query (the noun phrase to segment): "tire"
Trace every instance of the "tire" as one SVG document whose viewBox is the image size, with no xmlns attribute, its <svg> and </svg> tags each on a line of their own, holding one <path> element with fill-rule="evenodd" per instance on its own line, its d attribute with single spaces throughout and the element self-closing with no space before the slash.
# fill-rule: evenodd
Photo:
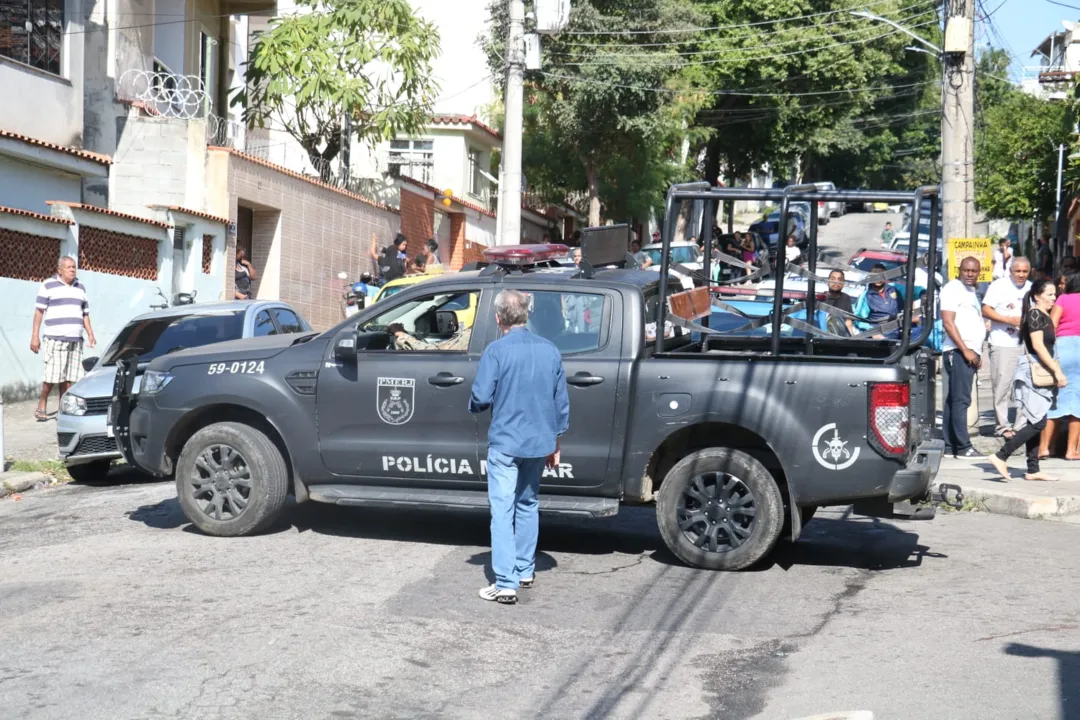
<svg viewBox="0 0 1080 720">
<path fill-rule="evenodd" d="M 87 463 L 67 466 L 66 469 L 74 482 L 79 483 L 85 483 L 105 480 L 108 472 L 112 464 L 111 460 L 100 460 Z"/>
<path fill-rule="evenodd" d="M 198 529 L 210 536 L 233 537 L 256 534 L 266 529 L 280 516 L 287 498 L 289 474 L 282 454 L 264 433 L 248 425 L 232 422 L 224 422 L 208 426 L 195 433 L 184 446 L 177 463 L 175 475 L 178 499 L 185 515 Z"/>
<path fill-rule="evenodd" d="M 740 570 L 754 565 L 771 551 L 779 539 L 785 518 L 783 498 L 774 478 L 760 462 L 745 452 L 727 448 L 710 448 L 693 453 L 675 465 L 665 477 L 657 497 L 657 515 L 659 530 L 667 546 L 675 556 L 690 566 L 713 570 Z M 731 508 L 754 508 L 752 516 Z"/>
</svg>

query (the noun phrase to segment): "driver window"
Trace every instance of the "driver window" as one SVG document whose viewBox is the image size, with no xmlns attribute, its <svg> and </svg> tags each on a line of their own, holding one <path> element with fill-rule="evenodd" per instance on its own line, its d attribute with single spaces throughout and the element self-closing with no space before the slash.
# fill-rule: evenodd
<svg viewBox="0 0 1080 720">
<path fill-rule="evenodd" d="M 428 351 L 467 352 L 479 304 L 480 291 L 454 291 L 424 295 L 396 305 L 362 324 L 358 328 L 359 333 L 386 333 L 389 337 L 388 350 L 403 352 L 423 352 Z"/>
</svg>

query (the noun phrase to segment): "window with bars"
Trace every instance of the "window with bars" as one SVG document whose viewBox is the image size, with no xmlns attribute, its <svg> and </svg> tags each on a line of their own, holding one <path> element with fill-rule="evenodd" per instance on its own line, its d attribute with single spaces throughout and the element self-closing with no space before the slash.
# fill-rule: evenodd
<svg viewBox="0 0 1080 720">
<path fill-rule="evenodd" d="M 468 192 L 475 197 L 483 197 L 484 186 L 482 174 L 480 173 L 482 152 L 472 147 L 468 148 L 468 179 L 469 185 Z"/>
<path fill-rule="evenodd" d="M 431 183 L 434 163 L 433 140 L 392 140 L 390 145 L 389 162 L 389 174 L 393 177 L 409 177 L 424 183 Z"/>
<path fill-rule="evenodd" d="M 60 75 L 62 70 L 61 60 L 64 20 L 64 0 L 0 0 L 0 54 L 52 74 Z"/>
</svg>

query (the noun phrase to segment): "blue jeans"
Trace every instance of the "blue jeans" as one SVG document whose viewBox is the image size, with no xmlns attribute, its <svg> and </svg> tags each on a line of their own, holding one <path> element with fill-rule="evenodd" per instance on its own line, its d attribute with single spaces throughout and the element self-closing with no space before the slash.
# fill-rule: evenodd
<svg viewBox="0 0 1080 720">
<path fill-rule="evenodd" d="M 489 449 L 487 457 L 487 469 L 491 523 L 492 564 L 498 589 L 518 589 L 520 578 L 533 578 L 535 569 L 535 553 L 539 528 L 538 497 L 540 480 L 545 466 L 545 458 L 517 458 Z"/>
<path fill-rule="evenodd" d="M 976 369 L 966 362 L 961 351 L 951 350 L 943 353 L 944 366 L 949 382 L 948 392 L 943 405 L 942 429 L 946 453 L 955 455 L 964 452 L 972 447 L 967 425 L 967 413 L 971 403 L 971 389 Z"/>
</svg>

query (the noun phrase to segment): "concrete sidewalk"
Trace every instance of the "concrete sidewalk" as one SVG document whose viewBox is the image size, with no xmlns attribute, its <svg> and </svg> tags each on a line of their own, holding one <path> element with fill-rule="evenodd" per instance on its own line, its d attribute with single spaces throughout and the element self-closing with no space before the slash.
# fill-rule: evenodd
<svg viewBox="0 0 1080 720">
<path fill-rule="evenodd" d="M 4 403 L 2 407 L 3 423 L 0 430 L 3 434 L 3 454 L 6 460 L 51 460 L 58 459 L 58 454 L 55 418 L 39 423 L 34 416 L 37 400 L 10 403 Z M 54 393 L 49 399 L 49 412 L 55 414 L 58 402 Z"/>
<path fill-rule="evenodd" d="M 1012 479 L 1006 482 L 998 475 L 989 462 L 958 460 L 949 457 L 943 460 L 936 482 L 956 484 L 961 487 L 965 499 L 977 501 L 979 509 L 987 512 L 1025 518 L 1050 518 L 1080 513 L 1080 462 L 1057 459 L 1044 460 L 1041 464 L 1043 472 L 1060 479 L 1055 482 L 1032 482 L 1024 480 L 1025 465 L 1023 456 L 1011 458 L 1009 465 Z"/>
</svg>

